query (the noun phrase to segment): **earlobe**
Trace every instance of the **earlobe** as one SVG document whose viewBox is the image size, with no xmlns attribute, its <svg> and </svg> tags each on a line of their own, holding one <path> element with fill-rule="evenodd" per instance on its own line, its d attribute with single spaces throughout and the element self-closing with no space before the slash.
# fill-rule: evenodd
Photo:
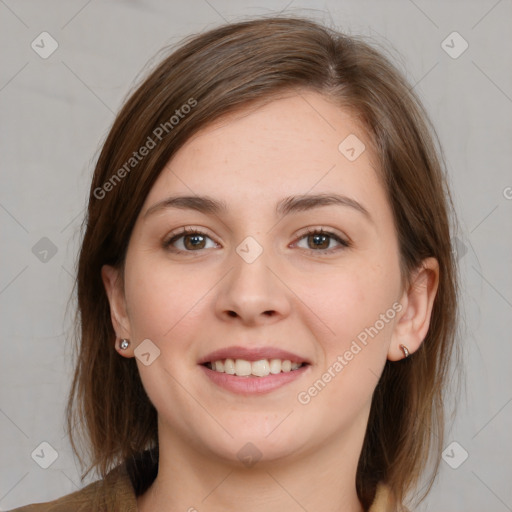
<svg viewBox="0 0 512 512">
<path fill-rule="evenodd" d="M 109 302 L 113 328 L 118 338 L 130 338 L 131 336 L 129 321 L 126 310 L 126 306 L 122 281 L 120 274 L 118 269 L 110 265 L 103 265 L 101 272 L 103 282 Z"/>
<path fill-rule="evenodd" d="M 439 266 L 436 258 L 426 258 L 412 277 L 409 288 L 404 293 L 401 302 L 404 306 L 403 313 L 397 320 L 393 333 L 388 353 L 388 360 L 395 361 L 406 358 L 410 353 L 411 357 L 424 340 L 429 328 L 433 306 L 439 283 Z"/>
</svg>

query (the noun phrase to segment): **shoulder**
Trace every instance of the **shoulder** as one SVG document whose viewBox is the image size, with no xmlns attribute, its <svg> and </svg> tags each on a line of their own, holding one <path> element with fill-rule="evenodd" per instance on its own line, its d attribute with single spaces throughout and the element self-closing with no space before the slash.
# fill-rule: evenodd
<svg viewBox="0 0 512 512">
<path fill-rule="evenodd" d="M 29 504 L 12 510 L 7 512 L 82 512 L 120 510 L 124 512 L 137 512 L 136 495 L 129 476 L 124 465 L 119 465 L 108 473 L 103 480 L 96 481 L 79 490 L 55 500 L 49 502 Z"/>
</svg>

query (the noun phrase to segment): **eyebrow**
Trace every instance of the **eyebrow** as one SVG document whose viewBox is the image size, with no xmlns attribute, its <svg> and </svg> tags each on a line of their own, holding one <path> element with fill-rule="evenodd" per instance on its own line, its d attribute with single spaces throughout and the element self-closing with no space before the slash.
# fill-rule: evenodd
<svg viewBox="0 0 512 512">
<path fill-rule="evenodd" d="M 282 199 L 277 203 L 275 211 L 278 216 L 285 216 L 297 212 L 306 211 L 325 206 L 336 205 L 352 208 L 361 213 L 373 224 L 373 220 L 368 210 L 362 204 L 351 198 L 343 195 L 326 193 L 313 195 L 309 194 L 298 196 L 289 196 Z M 224 214 L 228 212 L 227 204 L 223 201 L 217 200 L 207 196 L 172 196 L 161 201 L 148 208 L 144 215 L 144 218 L 159 211 L 170 208 L 185 209 L 191 209 L 206 214 Z"/>
</svg>

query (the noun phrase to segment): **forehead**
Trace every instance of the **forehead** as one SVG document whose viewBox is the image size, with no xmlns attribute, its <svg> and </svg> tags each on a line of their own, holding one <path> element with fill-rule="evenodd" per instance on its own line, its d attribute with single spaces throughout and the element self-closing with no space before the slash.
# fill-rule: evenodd
<svg viewBox="0 0 512 512">
<path fill-rule="evenodd" d="M 228 202 L 258 201 L 261 206 L 277 196 L 335 191 L 356 197 L 370 196 L 375 204 L 385 201 L 385 193 L 378 180 L 378 171 L 374 165 L 376 159 L 365 131 L 354 115 L 317 93 L 303 91 L 272 100 L 260 106 L 247 108 L 221 118 L 201 129 L 180 148 L 160 174 L 148 196 L 143 210 L 170 193 L 177 193 L 215 196 Z"/>
</svg>

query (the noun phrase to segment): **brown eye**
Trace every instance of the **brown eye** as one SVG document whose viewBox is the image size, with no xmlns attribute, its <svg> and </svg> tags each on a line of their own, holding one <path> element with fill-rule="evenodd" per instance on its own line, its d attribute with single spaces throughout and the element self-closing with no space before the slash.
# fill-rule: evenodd
<svg viewBox="0 0 512 512">
<path fill-rule="evenodd" d="M 205 242 L 205 237 L 202 235 L 197 234 L 193 235 L 187 235 L 183 236 L 184 244 L 185 248 L 191 250 L 204 248 Z"/>
<path fill-rule="evenodd" d="M 175 252 L 195 252 L 199 250 L 209 248 L 207 246 L 207 241 L 212 239 L 207 235 L 201 231 L 190 229 L 183 229 L 180 233 L 174 234 L 171 238 L 164 242 L 164 247 Z M 214 247 L 217 245 L 212 241 Z"/>
<path fill-rule="evenodd" d="M 320 249 L 324 250 L 329 248 L 330 242 L 330 236 L 323 234 L 316 234 L 307 236 L 308 242 L 308 247 L 312 249 Z"/>
<path fill-rule="evenodd" d="M 332 252 L 340 249 L 340 247 L 349 247 L 350 243 L 344 240 L 334 233 L 318 229 L 316 230 L 311 230 L 301 237 L 300 240 L 306 239 L 306 243 L 307 247 L 302 247 L 313 252 Z M 333 248 L 332 242 L 334 242 L 334 246 Z"/>
</svg>

